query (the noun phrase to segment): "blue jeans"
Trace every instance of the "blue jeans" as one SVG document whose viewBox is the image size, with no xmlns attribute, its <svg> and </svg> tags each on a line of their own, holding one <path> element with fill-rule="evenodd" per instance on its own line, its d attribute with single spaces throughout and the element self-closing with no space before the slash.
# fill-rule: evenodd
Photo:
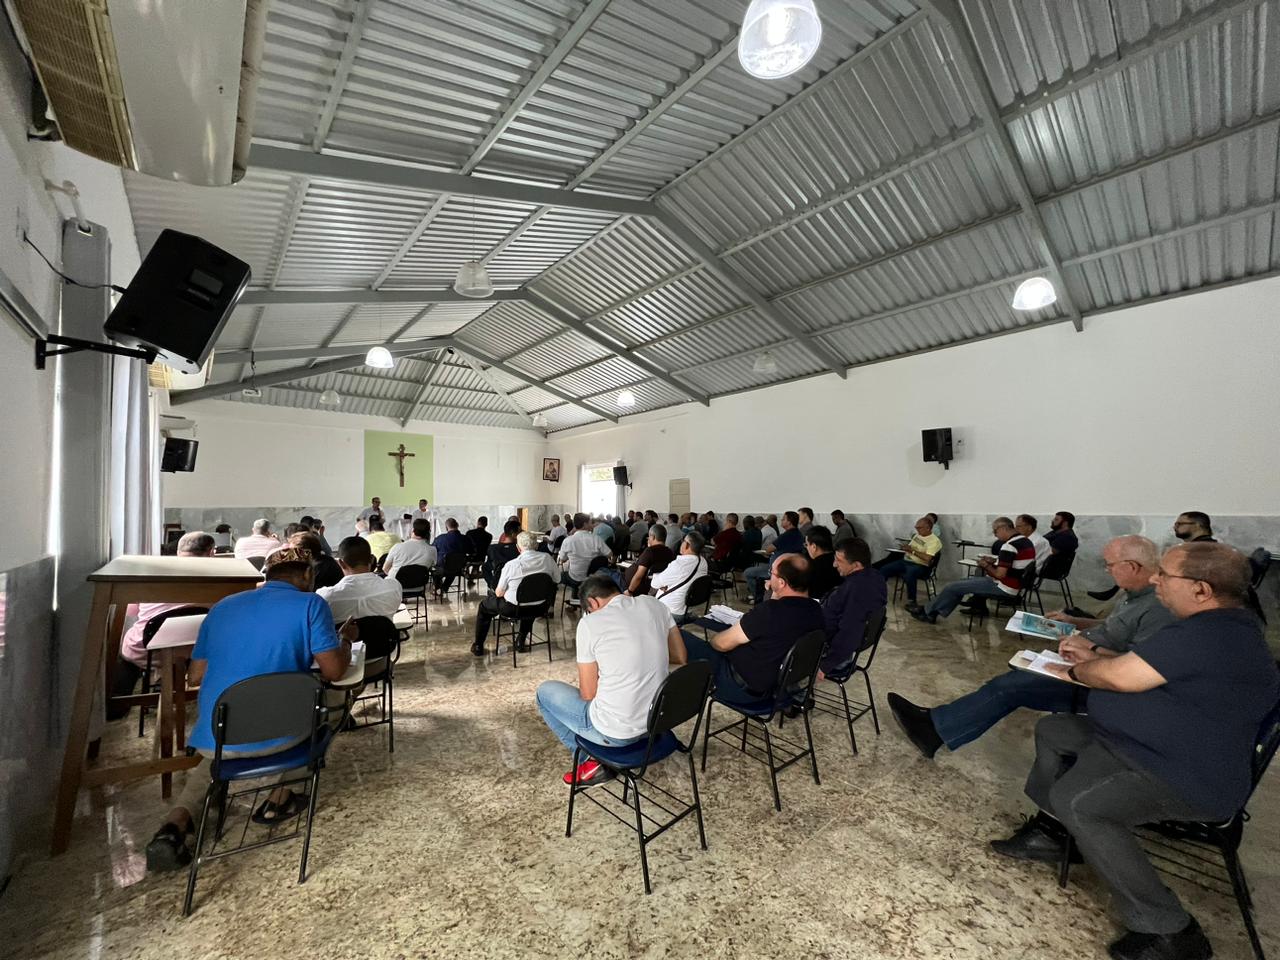
<svg viewBox="0 0 1280 960">
<path fill-rule="evenodd" d="M 750 594 L 757 603 L 763 601 L 764 584 L 771 576 L 771 562 L 766 562 L 748 567 L 744 571 L 744 577 Z"/>
<path fill-rule="evenodd" d="M 914 603 L 917 597 L 917 581 L 923 577 L 927 577 L 929 570 L 926 566 L 899 558 L 881 567 L 880 571 L 886 580 L 896 576 L 903 580 L 908 601 Z"/>
<path fill-rule="evenodd" d="M 721 652 L 714 649 L 708 641 L 694 635 L 690 631 L 681 630 L 689 661 L 705 661 L 711 663 L 713 678 L 715 699 L 730 703 L 751 703 L 761 698 L 746 689 L 733 669 L 727 657 Z"/>
<path fill-rule="evenodd" d="M 1013 596 L 1002 589 L 993 578 L 982 576 L 962 580 L 951 583 L 942 588 L 937 595 L 925 608 L 925 613 L 944 617 L 950 614 L 966 595 L 1007 598 Z"/>
<path fill-rule="evenodd" d="M 1016 669 L 1011 669 L 1004 674 L 994 677 L 976 690 L 949 703 L 932 708 L 931 717 L 935 730 L 950 750 L 954 750 L 975 740 L 1006 716 L 1020 708 L 1056 713 L 1070 713 L 1075 709 L 1078 697 L 1082 705 L 1086 691 L 1067 682 Z"/>
<path fill-rule="evenodd" d="M 551 680 L 540 684 L 536 693 L 536 703 L 544 721 L 556 737 L 572 752 L 576 749 L 575 737 L 579 735 L 592 742 L 608 746 L 617 746 L 635 742 L 643 737 L 624 739 L 610 738 L 593 727 L 589 712 L 590 702 L 581 698 L 578 688 L 564 682 Z"/>
</svg>

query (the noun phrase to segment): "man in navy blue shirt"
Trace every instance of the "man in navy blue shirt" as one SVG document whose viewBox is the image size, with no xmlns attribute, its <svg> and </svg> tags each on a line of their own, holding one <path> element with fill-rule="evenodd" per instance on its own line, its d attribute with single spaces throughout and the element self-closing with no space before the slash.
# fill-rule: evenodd
<svg viewBox="0 0 1280 960">
<path fill-rule="evenodd" d="M 213 710 L 221 694 L 235 684 L 251 677 L 280 672 L 309 672 L 314 662 L 324 680 L 341 679 L 350 662 L 350 643 L 359 631 L 352 620 L 342 625 L 340 637 L 327 601 L 313 593 L 313 556 L 306 550 L 288 545 L 269 556 L 264 567 L 265 582 L 259 589 L 235 594 L 216 603 L 202 623 L 188 668 L 189 681 L 200 684 L 197 718 L 187 741 L 207 758 L 214 752 Z M 146 848 L 148 870 L 175 870 L 191 861 L 185 838 L 193 832 L 192 811 L 201 807 L 210 781 L 205 759 L 189 771 L 183 793 L 166 820 Z M 284 787 L 273 792 L 254 815 L 257 822 L 274 823 L 298 814 L 304 800 Z M 223 750 L 224 757 L 268 756 L 294 746 L 301 740 L 271 740 Z"/>
<path fill-rule="evenodd" d="M 446 532 L 437 537 L 433 544 L 437 552 L 437 562 L 439 567 L 443 568 L 446 557 L 451 553 L 460 553 L 465 556 L 469 555 L 471 550 L 471 541 L 459 531 L 457 519 L 449 518 L 445 522 Z M 443 593 L 447 593 L 455 577 L 435 573 L 437 589 Z"/>
<path fill-rule="evenodd" d="M 1159 599 L 1178 619 L 1125 655 L 1079 660 L 1056 672 L 1089 688 L 1087 715 L 1059 714 L 1042 719 L 1036 727 L 1036 757 L 1025 791 L 1041 810 L 1010 839 L 993 841 L 995 851 L 1019 859 L 1058 861 L 1067 830 L 1094 871 L 1109 885 L 1129 933 L 1109 946 L 1111 957 L 1198 960 L 1213 954 L 1203 931 L 1159 877 L 1133 832 L 1133 825 L 1169 820 L 1225 822 L 1244 806 L 1252 790 L 1252 758 L 1262 723 L 1280 699 L 1280 677 L 1256 616 L 1244 607 L 1251 572 L 1243 555 L 1222 543 L 1190 543 L 1167 550 L 1153 579 Z"/>
<path fill-rule="evenodd" d="M 763 601 L 764 585 L 771 575 L 771 564 L 780 556 L 790 553 L 805 553 L 804 536 L 799 529 L 800 515 L 795 511 L 787 511 L 781 521 L 782 533 L 771 543 L 765 546 L 762 551 L 768 559 L 763 563 L 748 567 L 744 572 L 744 577 L 748 586 L 751 602 L 757 604 Z"/>
<path fill-rule="evenodd" d="M 843 540 L 835 549 L 835 568 L 843 579 L 822 601 L 824 625 L 829 639 L 828 651 L 822 662 L 820 677 L 852 662 L 863 646 L 865 625 L 869 616 L 887 607 L 887 588 L 885 578 L 871 566 L 870 548 L 863 539 L 855 537 Z"/>
</svg>

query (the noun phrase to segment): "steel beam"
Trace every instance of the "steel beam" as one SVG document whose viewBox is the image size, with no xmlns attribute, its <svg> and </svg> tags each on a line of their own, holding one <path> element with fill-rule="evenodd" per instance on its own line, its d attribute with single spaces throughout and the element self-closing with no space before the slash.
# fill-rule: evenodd
<svg viewBox="0 0 1280 960">
<path fill-rule="evenodd" d="M 752 307 L 759 311 L 777 326 L 791 335 L 806 351 L 823 365 L 842 378 L 847 376 L 842 360 L 828 348 L 803 330 L 780 310 L 778 306 L 757 291 L 747 277 L 726 261 L 716 256 L 713 250 L 684 225 L 670 214 L 664 213 L 659 218 L 662 223 L 688 250 L 726 283 L 743 293 Z"/>
<path fill-rule="evenodd" d="M 388 262 L 371 284 L 372 289 L 377 290 L 382 286 L 417 242 L 447 205 L 452 195 L 446 193 L 440 195 L 431 203 L 418 222 L 394 252 Z"/>
<path fill-rule="evenodd" d="M 406 411 L 400 422 L 402 430 L 412 418 L 423 398 L 432 387 L 435 380 L 443 368 L 446 351 L 442 349 L 437 352 L 432 365 L 419 390 L 408 406 Z"/>
<path fill-rule="evenodd" d="M 472 371 L 498 396 L 517 414 L 524 417 L 527 421 L 531 420 L 531 413 L 511 397 L 505 390 L 500 387 L 490 373 L 462 349 L 455 348 L 455 353 L 463 358 Z"/>
<path fill-rule="evenodd" d="M 563 401 L 593 414 L 613 423 L 618 423 L 618 416 L 607 412 L 567 393 L 537 380 L 530 375 L 507 365 L 501 361 L 468 344 L 459 342 L 455 344 L 455 350 L 471 357 L 520 381 L 528 386 L 541 390 Z"/>
<path fill-rule="evenodd" d="M 356 5 L 353 16 L 327 95 L 311 139 L 311 149 L 319 153 L 324 146 L 331 128 L 338 104 L 344 91 L 360 43 L 375 0 L 355 0 Z"/>
<path fill-rule="evenodd" d="M 449 338 L 425 338 L 416 340 L 401 342 L 390 341 L 375 343 L 346 344 L 321 348 L 302 345 L 275 347 L 251 350 L 232 350 L 215 353 L 214 364 L 248 362 L 251 352 L 253 361 L 265 363 L 289 360 L 313 360 L 328 359 L 366 353 L 374 345 L 384 345 L 394 355 L 404 355 L 423 352 L 449 345 Z"/>
<path fill-rule="evenodd" d="M 272 266 L 267 285 L 269 289 L 274 289 L 278 284 L 309 189 L 310 181 L 306 178 L 300 178 L 293 182 L 288 215 L 283 222 L 278 241 L 273 245 L 279 251 Z M 258 338 L 265 311 L 264 306 L 259 306 L 251 327 L 249 348 L 252 352 Z M 241 366 L 239 377 L 242 381 L 245 376 L 245 367 Z"/>
<path fill-rule="evenodd" d="M 315 153 L 254 142 L 250 152 L 250 166 L 257 169 L 310 178 L 364 183 L 397 189 L 419 191 L 434 194 L 448 193 L 490 198 L 534 205 L 579 209 L 626 216 L 656 216 L 656 206 L 650 202 L 582 193 L 562 189 L 532 186 L 501 180 L 435 171 L 417 167 L 374 160 Z"/>
<path fill-rule="evenodd" d="M 653 378 L 665 383 L 691 399 L 708 406 L 709 400 L 702 392 L 673 377 L 663 368 L 652 361 L 637 354 L 633 349 L 604 338 L 597 332 L 588 327 L 586 323 L 532 289 L 528 291 L 530 303 L 560 323 L 648 373 Z"/>
<path fill-rule="evenodd" d="M 482 300 L 462 296 L 450 289 L 389 289 L 375 290 L 367 288 L 328 289 L 310 288 L 292 288 L 276 289 L 257 288 L 246 290 L 238 302 L 239 305 L 398 304 L 472 303 L 506 301 L 524 301 L 529 298 L 522 289 L 497 290 Z"/>
<path fill-rule="evenodd" d="M 354 368 L 364 365 L 364 354 L 337 359 L 316 366 L 304 365 L 268 374 L 253 377 L 248 385 L 258 388 L 281 384 Z M 203 399 L 227 395 L 245 387 L 245 383 L 237 379 L 208 384 L 192 390 L 175 392 L 171 396 L 170 405 L 177 406 Z"/>
</svg>

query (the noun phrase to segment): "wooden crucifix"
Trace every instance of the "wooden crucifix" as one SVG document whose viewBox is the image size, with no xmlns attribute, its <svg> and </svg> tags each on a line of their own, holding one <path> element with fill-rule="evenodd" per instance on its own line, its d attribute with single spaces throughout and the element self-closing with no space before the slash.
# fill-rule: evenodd
<svg viewBox="0 0 1280 960">
<path fill-rule="evenodd" d="M 406 457 L 413 457 L 417 454 L 406 452 L 405 446 L 402 442 L 396 451 L 389 452 L 388 455 L 397 458 L 397 468 L 399 479 L 399 486 L 403 488 L 405 485 L 404 462 Z"/>
</svg>

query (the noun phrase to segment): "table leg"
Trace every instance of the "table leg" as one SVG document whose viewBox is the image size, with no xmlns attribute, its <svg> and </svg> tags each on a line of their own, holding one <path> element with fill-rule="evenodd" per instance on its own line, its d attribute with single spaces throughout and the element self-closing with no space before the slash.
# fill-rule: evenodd
<svg viewBox="0 0 1280 960">
<path fill-rule="evenodd" d="M 165 759 L 171 758 L 173 754 L 174 669 L 174 659 L 169 649 L 163 649 L 161 653 L 161 692 L 158 712 L 159 716 L 158 730 L 160 758 Z M 161 773 L 162 799 L 170 799 L 172 792 L 172 772 Z"/>
<path fill-rule="evenodd" d="M 80 663 L 55 807 L 51 852 L 55 855 L 65 852 L 69 844 L 75 808 L 84 768 L 86 747 L 95 686 L 97 682 L 107 641 L 104 633 L 112 610 L 112 588 L 110 584 L 97 584 L 95 588 Z"/>
<path fill-rule="evenodd" d="M 175 655 L 174 722 L 174 729 L 177 754 L 186 750 L 185 726 L 187 717 L 186 698 L 188 658 L 182 655 Z"/>
<path fill-rule="evenodd" d="M 110 704 L 114 689 L 114 674 L 119 656 L 124 623 L 129 605 L 122 603 L 115 605 L 108 627 L 103 648 L 105 652 L 105 661 L 103 665 L 104 691 L 104 711 Z"/>
</svg>

